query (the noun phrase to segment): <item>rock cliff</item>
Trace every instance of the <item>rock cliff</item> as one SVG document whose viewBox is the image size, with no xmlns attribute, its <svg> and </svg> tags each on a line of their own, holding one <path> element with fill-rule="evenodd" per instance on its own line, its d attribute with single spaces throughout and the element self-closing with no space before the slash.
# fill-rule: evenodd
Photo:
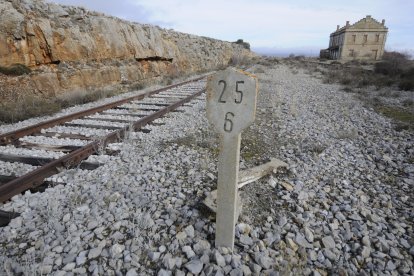
<svg viewBox="0 0 414 276">
<path fill-rule="evenodd" d="M 31 74 L 18 77 L 6 77 L 0 74 L 0 99 L 12 99 L 23 93 L 32 93 L 48 97 L 71 91 L 101 88 L 124 84 L 154 83 L 166 76 L 175 76 L 205 71 L 227 65 L 232 57 L 251 56 L 250 52 L 241 45 L 164 29 L 156 26 L 134 23 L 99 13 L 89 11 L 79 7 L 63 6 L 41 0 L 1 0 L 0 5 L 0 66 L 10 66 L 14 64 L 24 64 L 33 70 Z M 21 86 L 25 89 L 15 89 Z"/>
</svg>

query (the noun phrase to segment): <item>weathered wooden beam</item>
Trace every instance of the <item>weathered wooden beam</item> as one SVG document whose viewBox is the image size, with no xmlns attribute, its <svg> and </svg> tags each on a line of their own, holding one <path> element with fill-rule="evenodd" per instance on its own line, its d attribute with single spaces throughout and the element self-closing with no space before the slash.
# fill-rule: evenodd
<svg viewBox="0 0 414 276">
<path fill-rule="evenodd" d="M 42 144 L 26 142 L 21 142 L 17 143 L 16 147 L 32 149 L 40 149 L 50 151 L 54 151 L 69 152 L 82 148 L 82 146 L 66 145 L 54 145 Z"/>
<path fill-rule="evenodd" d="M 53 161 L 55 159 L 51 158 L 36 157 L 30 156 L 21 156 L 8 154 L 4 154 L 0 153 L 0 159 L 1 161 L 10 162 L 15 162 L 27 164 L 35 166 L 41 166 L 48 163 Z M 80 165 L 80 169 L 93 170 L 97 168 L 102 164 L 83 161 Z"/>
<path fill-rule="evenodd" d="M 289 167 L 286 163 L 278 159 L 272 158 L 270 162 L 245 170 L 239 172 L 238 185 L 238 189 L 239 189 L 250 183 L 254 182 L 276 170 L 281 167 Z M 207 197 L 204 199 L 203 204 L 211 210 L 211 211 L 216 212 L 217 210 L 217 190 L 213 190 L 213 191 L 209 193 Z M 238 205 L 238 209 L 241 210 L 241 204 L 239 201 Z"/>
<path fill-rule="evenodd" d="M 3 227 L 8 225 L 12 219 L 17 217 L 21 214 L 14 212 L 9 212 L 0 210 L 0 227 Z"/>
<path fill-rule="evenodd" d="M 68 122 L 63 124 L 66 126 L 77 127 L 93 128 L 96 129 L 119 130 L 123 128 L 124 127 L 118 126 L 100 125 L 83 124 L 77 123 L 72 123 Z M 125 122 L 125 124 L 128 124 L 128 122 Z"/>
<path fill-rule="evenodd" d="M 88 137 L 80 134 L 64 133 L 56 132 L 47 132 L 43 133 L 41 132 L 39 133 L 35 133 L 31 135 L 34 136 L 40 136 L 58 138 L 66 138 L 84 140 L 90 140 L 94 139 L 92 137 Z"/>
<path fill-rule="evenodd" d="M 246 185 L 255 181 L 263 177 L 268 174 L 269 174 L 274 170 L 280 167 L 287 167 L 288 165 L 284 162 L 280 160 L 273 158 L 272 157 L 271 161 L 261 165 L 246 170 L 240 171 L 239 176 L 238 187 L 239 189 Z"/>
</svg>

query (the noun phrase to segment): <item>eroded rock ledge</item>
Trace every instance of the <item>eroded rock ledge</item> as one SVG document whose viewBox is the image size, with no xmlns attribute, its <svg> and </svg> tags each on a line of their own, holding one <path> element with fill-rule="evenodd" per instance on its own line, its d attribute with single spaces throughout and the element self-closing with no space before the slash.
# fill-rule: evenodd
<svg viewBox="0 0 414 276">
<path fill-rule="evenodd" d="M 13 100 L 22 93 L 31 93 L 52 97 L 58 94 L 77 90 L 102 88 L 123 83 L 132 83 L 153 82 L 161 77 L 189 74 L 225 66 L 233 56 L 252 56 L 250 52 L 238 44 L 167 30 L 156 26 L 134 23 L 77 7 L 59 5 L 41 0 L 5 0 L 0 3 L 0 66 L 9 66 L 15 64 L 23 64 L 34 70 L 30 75 L 17 77 L 1 77 L 0 99 Z"/>
</svg>

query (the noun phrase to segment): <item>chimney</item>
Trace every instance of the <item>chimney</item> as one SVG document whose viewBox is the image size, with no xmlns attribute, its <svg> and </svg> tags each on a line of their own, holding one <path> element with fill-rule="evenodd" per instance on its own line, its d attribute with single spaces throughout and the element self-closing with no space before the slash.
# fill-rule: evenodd
<svg viewBox="0 0 414 276">
<path fill-rule="evenodd" d="M 367 19 L 371 19 L 371 15 L 367 15 L 366 18 Z"/>
<path fill-rule="evenodd" d="M 382 23 L 381 23 L 384 27 L 385 23 L 385 19 L 382 19 Z"/>
<path fill-rule="evenodd" d="M 340 25 L 337 25 L 337 29 L 335 30 L 339 30 Z"/>
<path fill-rule="evenodd" d="M 346 27 L 350 26 L 349 25 L 349 21 L 346 21 Z"/>
</svg>

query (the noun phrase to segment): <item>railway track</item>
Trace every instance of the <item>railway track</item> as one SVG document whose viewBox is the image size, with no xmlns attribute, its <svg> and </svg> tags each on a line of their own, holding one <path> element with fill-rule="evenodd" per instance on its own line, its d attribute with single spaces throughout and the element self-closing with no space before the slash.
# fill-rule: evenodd
<svg viewBox="0 0 414 276">
<path fill-rule="evenodd" d="M 125 138 L 131 131 L 145 131 L 144 126 L 200 96 L 205 90 L 205 77 L 195 79 L 160 89 L 68 115 L 27 127 L 6 133 L 0 135 L 0 202 L 4 202 L 26 190 L 42 185 L 46 179 L 64 170 L 78 166 L 84 169 L 94 169 L 102 165 L 94 162 L 84 162 L 85 159 L 103 149 L 110 143 L 118 142 Z M 33 169 L 20 175 L 1 168 L 3 164 L 11 164 L 15 167 L 33 165 Z"/>
</svg>

